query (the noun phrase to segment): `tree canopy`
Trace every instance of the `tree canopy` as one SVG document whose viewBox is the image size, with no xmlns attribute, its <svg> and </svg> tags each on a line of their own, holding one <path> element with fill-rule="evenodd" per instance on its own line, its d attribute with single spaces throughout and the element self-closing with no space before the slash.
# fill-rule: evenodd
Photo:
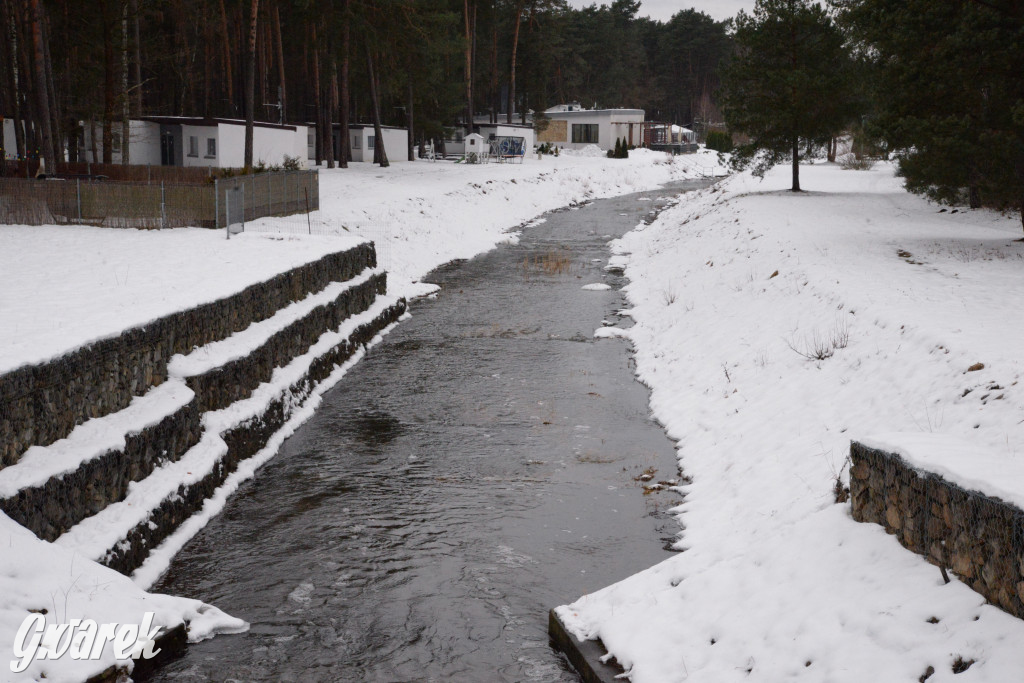
<svg viewBox="0 0 1024 683">
<path fill-rule="evenodd" d="M 821 5 L 803 0 L 758 0 L 751 15 L 741 11 L 735 21 L 736 52 L 731 62 L 725 67 L 722 78 L 724 92 L 723 107 L 730 129 L 749 136 L 750 141 L 736 148 L 733 158 L 739 167 L 754 164 L 755 173 L 762 175 L 769 168 L 790 158 L 792 165 L 792 191 L 800 191 L 799 162 L 807 145 L 824 145 L 856 116 L 856 99 L 851 96 L 851 60 L 844 46 L 844 36 Z"/>
</svg>

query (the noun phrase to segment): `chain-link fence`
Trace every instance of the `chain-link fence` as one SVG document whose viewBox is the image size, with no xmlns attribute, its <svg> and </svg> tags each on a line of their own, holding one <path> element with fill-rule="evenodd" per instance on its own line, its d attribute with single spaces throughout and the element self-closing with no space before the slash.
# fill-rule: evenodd
<svg viewBox="0 0 1024 683">
<path fill-rule="evenodd" d="M 260 217 L 304 213 L 320 208 L 317 171 L 292 171 L 240 176 L 189 183 L 149 183 L 75 178 L 35 180 L 20 178 L 0 178 L 0 223 L 36 225 L 51 224 L 83 224 L 120 228 L 168 228 L 188 226 L 218 228 L 225 226 L 223 199 L 225 191 L 244 187 L 245 220 L 254 220 Z"/>
</svg>

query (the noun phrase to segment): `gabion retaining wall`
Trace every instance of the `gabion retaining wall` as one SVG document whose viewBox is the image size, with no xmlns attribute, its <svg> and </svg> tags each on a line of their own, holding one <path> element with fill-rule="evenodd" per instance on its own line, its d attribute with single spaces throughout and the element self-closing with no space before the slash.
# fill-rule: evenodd
<svg viewBox="0 0 1024 683">
<path fill-rule="evenodd" d="M 209 474 L 193 484 L 180 486 L 175 494 L 161 502 L 144 522 L 138 525 L 100 561 L 107 566 L 128 575 L 140 566 L 148 556 L 151 548 L 156 547 L 184 521 L 202 507 L 204 503 L 238 466 L 240 462 L 254 455 L 265 446 L 269 438 L 286 423 L 295 410 L 318 384 L 387 326 L 397 321 L 406 310 L 406 302 L 401 300 L 381 313 L 376 319 L 357 328 L 350 337 L 330 351 L 314 360 L 305 377 L 292 386 L 281 396 L 270 403 L 262 414 L 245 422 L 222 435 L 228 447 L 228 452 Z"/>
<path fill-rule="evenodd" d="M 994 604 L 1019 618 L 1024 618 L 1024 511 L 1009 503 L 976 491 L 966 490 L 933 473 L 917 470 L 897 454 L 874 449 L 853 441 L 851 445 L 851 469 L 850 484 L 853 518 L 858 521 L 881 524 L 908 549 L 926 557 L 930 563 L 952 570 L 961 580 Z"/>
<path fill-rule="evenodd" d="M 125 409 L 133 397 L 164 381 L 168 361 L 172 356 L 226 337 L 270 316 L 289 303 L 321 290 L 331 282 L 349 280 L 366 268 L 377 266 L 373 244 L 364 244 L 347 251 L 330 254 L 317 261 L 298 267 L 264 282 L 255 284 L 232 296 L 158 319 L 144 326 L 127 330 L 119 336 L 95 342 L 47 363 L 23 367 L 0 376 L 0 468 L 16 463 L 23 452 L 33 445 L 45 446 L 67 436 L 74 427 L 88 419 Z"/>
</svg>

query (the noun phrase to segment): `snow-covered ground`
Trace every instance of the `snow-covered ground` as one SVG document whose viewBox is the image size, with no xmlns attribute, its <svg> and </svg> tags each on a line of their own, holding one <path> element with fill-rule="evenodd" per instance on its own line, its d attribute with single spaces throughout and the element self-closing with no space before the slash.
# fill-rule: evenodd
<svg viewBox="0 0 1024 683">
<path fill-rule="evenodd" d="M 23 365 L 45 361 L 100 339 L 119 335 L 121 331 L 188 308 L 220 299 L 295 267 L 351 247 L 363 241 L 351 236 L 334 237 L 240 234 L 227 241 L 224 231 L 195 228 L 164 230 L 123 230 L 82 226 L 0 226 L 0 374 Z"/>
<path fill-rule="evenodd" d="M 801 168 L 803 194 L 789 193 L 789 167 L 778 168 L 761 181 L 743 174 L 693 196 L 612 244 L 616 264 L 625 265 L 634 327 L 623 333 L 634 343 L 639 378 L 652 388 L 651 409 L 677 443 L 686 500 L 675 509 L 684 527 L 678 556 L 558 610 L 576 637 L 600 637 L 636 683 L 686 681 L 918 681 L 933 667 L 929 681 L 1012 681 L 1024 672 L 1024 623 L 991 606 L 957 579 L 945 586 L 938 569 L 903 548 L 878 525 L 854 523 L 847 504 L 835 504 L 833 490 L 836 474 L 847 480 L 845 461 L 851 438 L 894 445 L 926 465 L 929 450 L 942 450 L 939 471 L 1011 499 L 1024 493 L 1016 460 L 1024 447 L 1024 362 L 1018 349 L 1024 330 L 1019 293 L 1024 290 L 1024 255 L 1019 218 L 986 211 L 952 212 L 905 193 L 889 164 L 858 172 L 822 164 Z M 952 672 L 956 659 L 976 662 L 961 674 Z M 972 459 L 975 449 L 987 452 L 983 469 Z"/>
<path fill-rule="evenodd" d="M 586 154 L 527 159 L 525 164 L 468 166 L 439 162 L 397 163 L 385 170 L 365 164 L 321 174 L 322 209 L 313 216 L 267 219 L 249 225 L 246 233 L 226 241 L 222 232 L 196 229 L 145 231 L 46 226 L 0 226 L 0 372 L 46 360 L 165 315 L 228 295 L 290 268 L 372 238 L 378 244 L 381 266 L 389 270 L 389 294 L 377 307 L 393 302 L 395 297 L 426 294 L 435 288 L 418 282 L 429 271 L 448 260 L 471 257 L 515 236 L 507 232 L 545 211 L 594 198 L 654 188 L 666 182 L 707 174 L 715 164 L 715 154 L 673 158 L 640 150 L 627 161 Z M 154 551 L 131 580 L 93 562 L 170 491 L 209 470 L 223 444 L 219 432 L 259 409 L 293 384 L 319 348 L 281 368 L 247 400 L 206 416 L 207 436 L 180 461 L 163 466 L 145 481 L 133 485 L 128 498 L 83 522 L 52 544 L 41 541 L 0 512 L 0 648 L 12 642 L 26 615 L 45 608 L 49 623 L 71 618 L 90 618 L 100 623 L 140 623 L 143 611 L 156 611 L 155 624 L 167 627 L 190 621 L 192 640 L 246 628 L 245 624 L 199 602 L 145 593 L 142 588 L 153 585 L 179 548 L 222 508 L 228 496 L 313 412 L 323 392 L 342 378 L 361 352 L 323 381 L 263 450 L 241 465 L 200 511 Z M 191 398 L 179 377 L 248 351 L 268 335 L 335 291 L 329 288 L 234 336 L 172 360 L 170 381 L 137 400 L 127 411 L 83 425 L 59 443 L 33 450 L 23 464 L 4 469 L 0 487 L 7 495 L 119 445 L 127 428 L 153 423 Z M 0 649 L 0 680 L 79 681 L 114 663 L 109 646 L 100 661 L 36 662 L 22 675 L 11 674 Z M 322 337 L 319 345 L 338 344 L 361 317 Z"/>
</svg>

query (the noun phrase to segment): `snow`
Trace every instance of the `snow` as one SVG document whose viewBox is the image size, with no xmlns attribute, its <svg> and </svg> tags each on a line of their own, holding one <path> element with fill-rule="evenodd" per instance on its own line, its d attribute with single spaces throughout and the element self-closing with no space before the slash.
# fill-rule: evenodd
<svg viewBox="0 0 1024 683">
<path fill-rule="evenodd" d="M 324 237 L 242 234 L 226 241 L 224 231 L 194 228 L 146 231 L 74 226 L 0 226 L 0 374 L 27 364 L 46 361 L 94 341 L 119 335 L 124 329 L 140 326 L 164 316 L 225 297 L 286 270 L 354 246 L 363 241 L 351 236 Z"/>
<path fill-rule="evenodd" d="M 788 193 L 789 167 L 776 168 L 762 182 L 744 173 L 693 195 L 610 245 L 625 264 L 638 378 L 652 389 L 651 410 L 677 443 L 680 469 L 692 482 L 675 488 L 686 497 L 673 510 L 685 527 L 678 542 L 680 555 L 557 610 L 577 638 L 600 638 L 636 683 L 686 681 L 812 681 L 917 680 L 934 666 L 930 681 L 1017 681 L 1024 664 L 1024 623 L 993 607 L 957 579 L 945 586 L 937 568 L 902 547 L 878 525 L 854 523 L 847 504 L 835 504 L 832 489 L 837 475 L 848 481 L 846 460 L 851 439 L 896 450 L 916 467 L 939 472 L 964 486 L 1023 501 L 1024 393 L 1019 382 L 1024 363 L 1017 348 L 1024 326 L 1016 293 L 1024 287 L 1024 250 L 1018 218 L 987 211 L 953 213 L 905 192 L 888 163 L 867 171 L 843 171 L 834 165 L 820 164 L 801 168 L 802 194 Z M 953 663 L 959 657 L 977 662 L 954 678 Z"/>
<path fill-rule="evenodd" d="M 162 627 L 164 632 L 188 621 L 190 642 L 198 642 L 219 633 L 237 633 L 248 629 L 248 624 L 200 601 L 144 592 L 127 577 L 83 558 L 58 546 L 42 541 L 0 512 L 0 620 L 0 643 L 13 644 L 18 629 L 31 610 L 46 610 L 47 623 L 90 618 L 100 623 L 141 623 L 143 612 L 155 612 L 154 625 Z M 53 661 L 34 661 L 23 674 L 11 674 L 7 657 L 0 657 L 0 678 L 6 681 L 21 680 L 44 680 L 55 683 L 77 683 L 103 671 L 115 663 L 112 645 L 108 643 L 98 661 L 76 661 L 67 656 Z M 13 650 L 6 645 L 3 650 L 12 656 Z"/>
<path fill-rule="evenodd" d="M 204 416 L 205 436 L 176 463 L 166 463 L 143 481 L 131 483 L 126 499 L 75 526 L 54 543 L 44 543 L 2 514 L 0 523 L 0 639 L 11 643 L 28 610 L 60 604 L 52 617 L 139 623 L 145 610 L 157 611 L 156 623 L 167 627 L 189 621 L 191 641 L 246 629 L 248 625 L 200 602 L 144 593 L 165 570 L 176 552 L 222 509 L 231 493 L 275 454 L 282 441 L 313 413 L 321 398 L 365 353 L 361 350 L 318 385 L 259 453 L 243 462 L 201 509 L 151 553 L 130 580 L 94 562 L 178 488 L 207 474 L 227 448 L 218 434 L 259 413 L 303 375 L 309 363 L 401 297 L 428 295 L 438 288 L 420 281 L 433 268 L 451 260 L 470 257 L 517 238 L 519 228 L 544 222 L 537 216 L 549 210 L 703 175 L 716 157 L 686 158 L 637 150 L 627 161 L 574 153 L 521 164 L 460 165 L 441 163 L 396 164 L 387 170 L 359 163 L 347 170 L 321 171 L 321 210 L 310 216 L 260 219 L 247 225 L 247 232 L 226 241 L 223 232 L 191 228 L 161 231 L 114 230 L 77 226 L 0 226 L 0 373 L 53 358 L 169 314 L 230 295 L 278 273 L 369 240 L 376 242 L 379 263 L 388 273 L 389 294 L 367 311 L 322 336 L 309 352 L 293 360 L 245 400 Z M 124 445 L 124 436 L 162 419 L 194 398 L 182 380 L 246 354 L 309 310 L 336 296 L 352 283 L 335 283 L 237 334 L 170 360 L 170 378 L 118 413 L 80 425 L 64 440 L 28 452 L 20 464 L 0 471 L 0 493 L 9 494 L 72 470 L 85 461 Z M 108 647 L 101 662 L 60 661 L 34 665 L 19 679 L 81 680 L 114 663 Z"/>
<path fill-rule="evenodd" d="M 581 287 L 581 289 L 589 291 L 601 291 L 610 290 L 611 286 L 605 283 L 591 283 Z"/>
</svg>

